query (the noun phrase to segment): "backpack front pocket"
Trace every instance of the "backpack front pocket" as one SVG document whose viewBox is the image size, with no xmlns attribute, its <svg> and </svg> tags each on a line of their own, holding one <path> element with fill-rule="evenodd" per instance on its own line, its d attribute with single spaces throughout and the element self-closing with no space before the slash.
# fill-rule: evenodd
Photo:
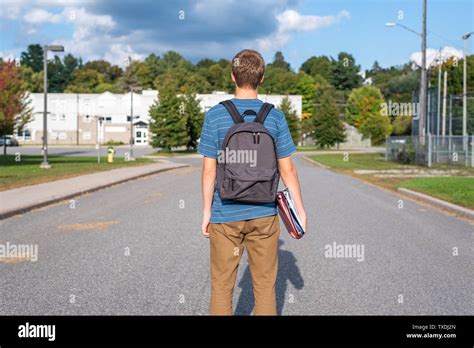
<svg viewBox="0 0 474 348">
<path fill-rule="evenodd" d="M 275 200 L 279 176 L 278 170 L 270 168 L 264 169 L 242 168 L 237 168 L 229 166 L 226 166 L 223 175 L 223 182 L 220 188 L 219 193 L 220 197 L 224 199 L 229 199 L 246 202 L 274 202 Z"/>
</svg>

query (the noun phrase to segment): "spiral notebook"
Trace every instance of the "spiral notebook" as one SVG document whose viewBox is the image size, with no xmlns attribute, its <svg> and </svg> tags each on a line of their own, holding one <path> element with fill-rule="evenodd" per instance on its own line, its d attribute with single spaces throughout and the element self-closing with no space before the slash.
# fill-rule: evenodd
<svg viewBox="0 0 474 348">
<path fill-rule="evenodd" d="M 300 239 L 305 233 L 304 229 L 292 198 L 288 188 L 285 189 L 277 193 L 277 202 L 279 214 L 286 228 L 291 236 L 296 239 Z"/>
</svg>

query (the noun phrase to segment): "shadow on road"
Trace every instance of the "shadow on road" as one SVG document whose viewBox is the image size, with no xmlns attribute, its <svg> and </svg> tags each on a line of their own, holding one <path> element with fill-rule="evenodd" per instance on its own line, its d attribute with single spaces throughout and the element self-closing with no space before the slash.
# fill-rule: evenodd
<svg viewBox="0 0 474 348">
<path fill-rule="evenodd" d="M 296 264 L 297 261 L 294 255 L 289 251 L 281 249 L 281 247 L 285 242 L 279 239 L 279 248 L 278 252 L 279 260 L 276 287 L 277 315 L 281 315 L 285 301 L 288 281 L 298 290 L 302 289 L 304 285 L 304 281 Z M 241 293 L 235 310 L 235 315 L 249 315 L 252 313 L 254 306 L 254 298 L 252 284 L 251 273 L 248 264 L 238 285 L 241 289 Z"/>
</svg>

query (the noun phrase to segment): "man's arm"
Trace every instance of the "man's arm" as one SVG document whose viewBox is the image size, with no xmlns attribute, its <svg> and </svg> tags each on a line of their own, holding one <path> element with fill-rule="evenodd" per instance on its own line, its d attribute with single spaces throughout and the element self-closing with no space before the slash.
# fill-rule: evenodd
<svg viewBox="0 0 474 348">
<path fill-rule="evenodd" d="M 205 237 L 209 237 L 208 226 L 210 222 L 211 212 L 211 207 L 213 199 L 214 190 L 216 173 L 216 165 L 217 161 L 213 158 L 205 157 L 203 158 L 202 175 L 202 187 L 203 209 L 202 232 Z"/>
<path fill-rule="evenodd" d="M 299 181 L 296 169 L 292 163 L 291 156 L 287 156 L 278 160 L 278 164 L 281 177 L 284 183 L 289 190 L 294 202 L 299 215 L 302 221 L 303 227 L 306 233 L 307 219 L 306 214 L 303 203 Z"/>
</svg>

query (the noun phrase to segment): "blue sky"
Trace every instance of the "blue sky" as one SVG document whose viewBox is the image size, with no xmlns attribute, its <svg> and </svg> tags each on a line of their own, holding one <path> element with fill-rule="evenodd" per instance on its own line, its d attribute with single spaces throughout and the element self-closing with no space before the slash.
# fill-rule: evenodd
<svg viewBox="0 0 474 348">
<path fill-rule="evenodd" d="M 0 30 L 1 36 L 0 57 L 18 57 L 29 43 L 54 43 L 63 44 L 67 51 L 86 60 L 104 58 L 122 66 L 127 58 L 142 59 L 151 53 L 160 54 L 168 50 L 175 50 L 194 62 L 204 57 L 230 59 L 239 49 L 252 48 L 260 50 L 267 61 L 271 61 L 276 50 L 281 50 L 294 69 L 298 68 L 304 60 L 314 55 L 336 56 L 342 50 L 354 55 L 357 63 L 367 70 L 376 59 L 384 67 L 406 63 L 412 58 L 416 60 L 414 53 L 420 50 L 421 42 L 418 36 L 400 27 L 385 28 L 385 22 L 398 22 L 421 32 L 422 0 L 206 0 L 128 0 L 0 0 Z M 462 48 L 461 34 L 474 30 L 474 0 L 428 0 L 428 48 L 432 48 L 431 55 L 440 47 L 448 54 L 460 55 Z M 472 41 L 468 52 L 473 53 L 474 44 Z"/>
</svg>

